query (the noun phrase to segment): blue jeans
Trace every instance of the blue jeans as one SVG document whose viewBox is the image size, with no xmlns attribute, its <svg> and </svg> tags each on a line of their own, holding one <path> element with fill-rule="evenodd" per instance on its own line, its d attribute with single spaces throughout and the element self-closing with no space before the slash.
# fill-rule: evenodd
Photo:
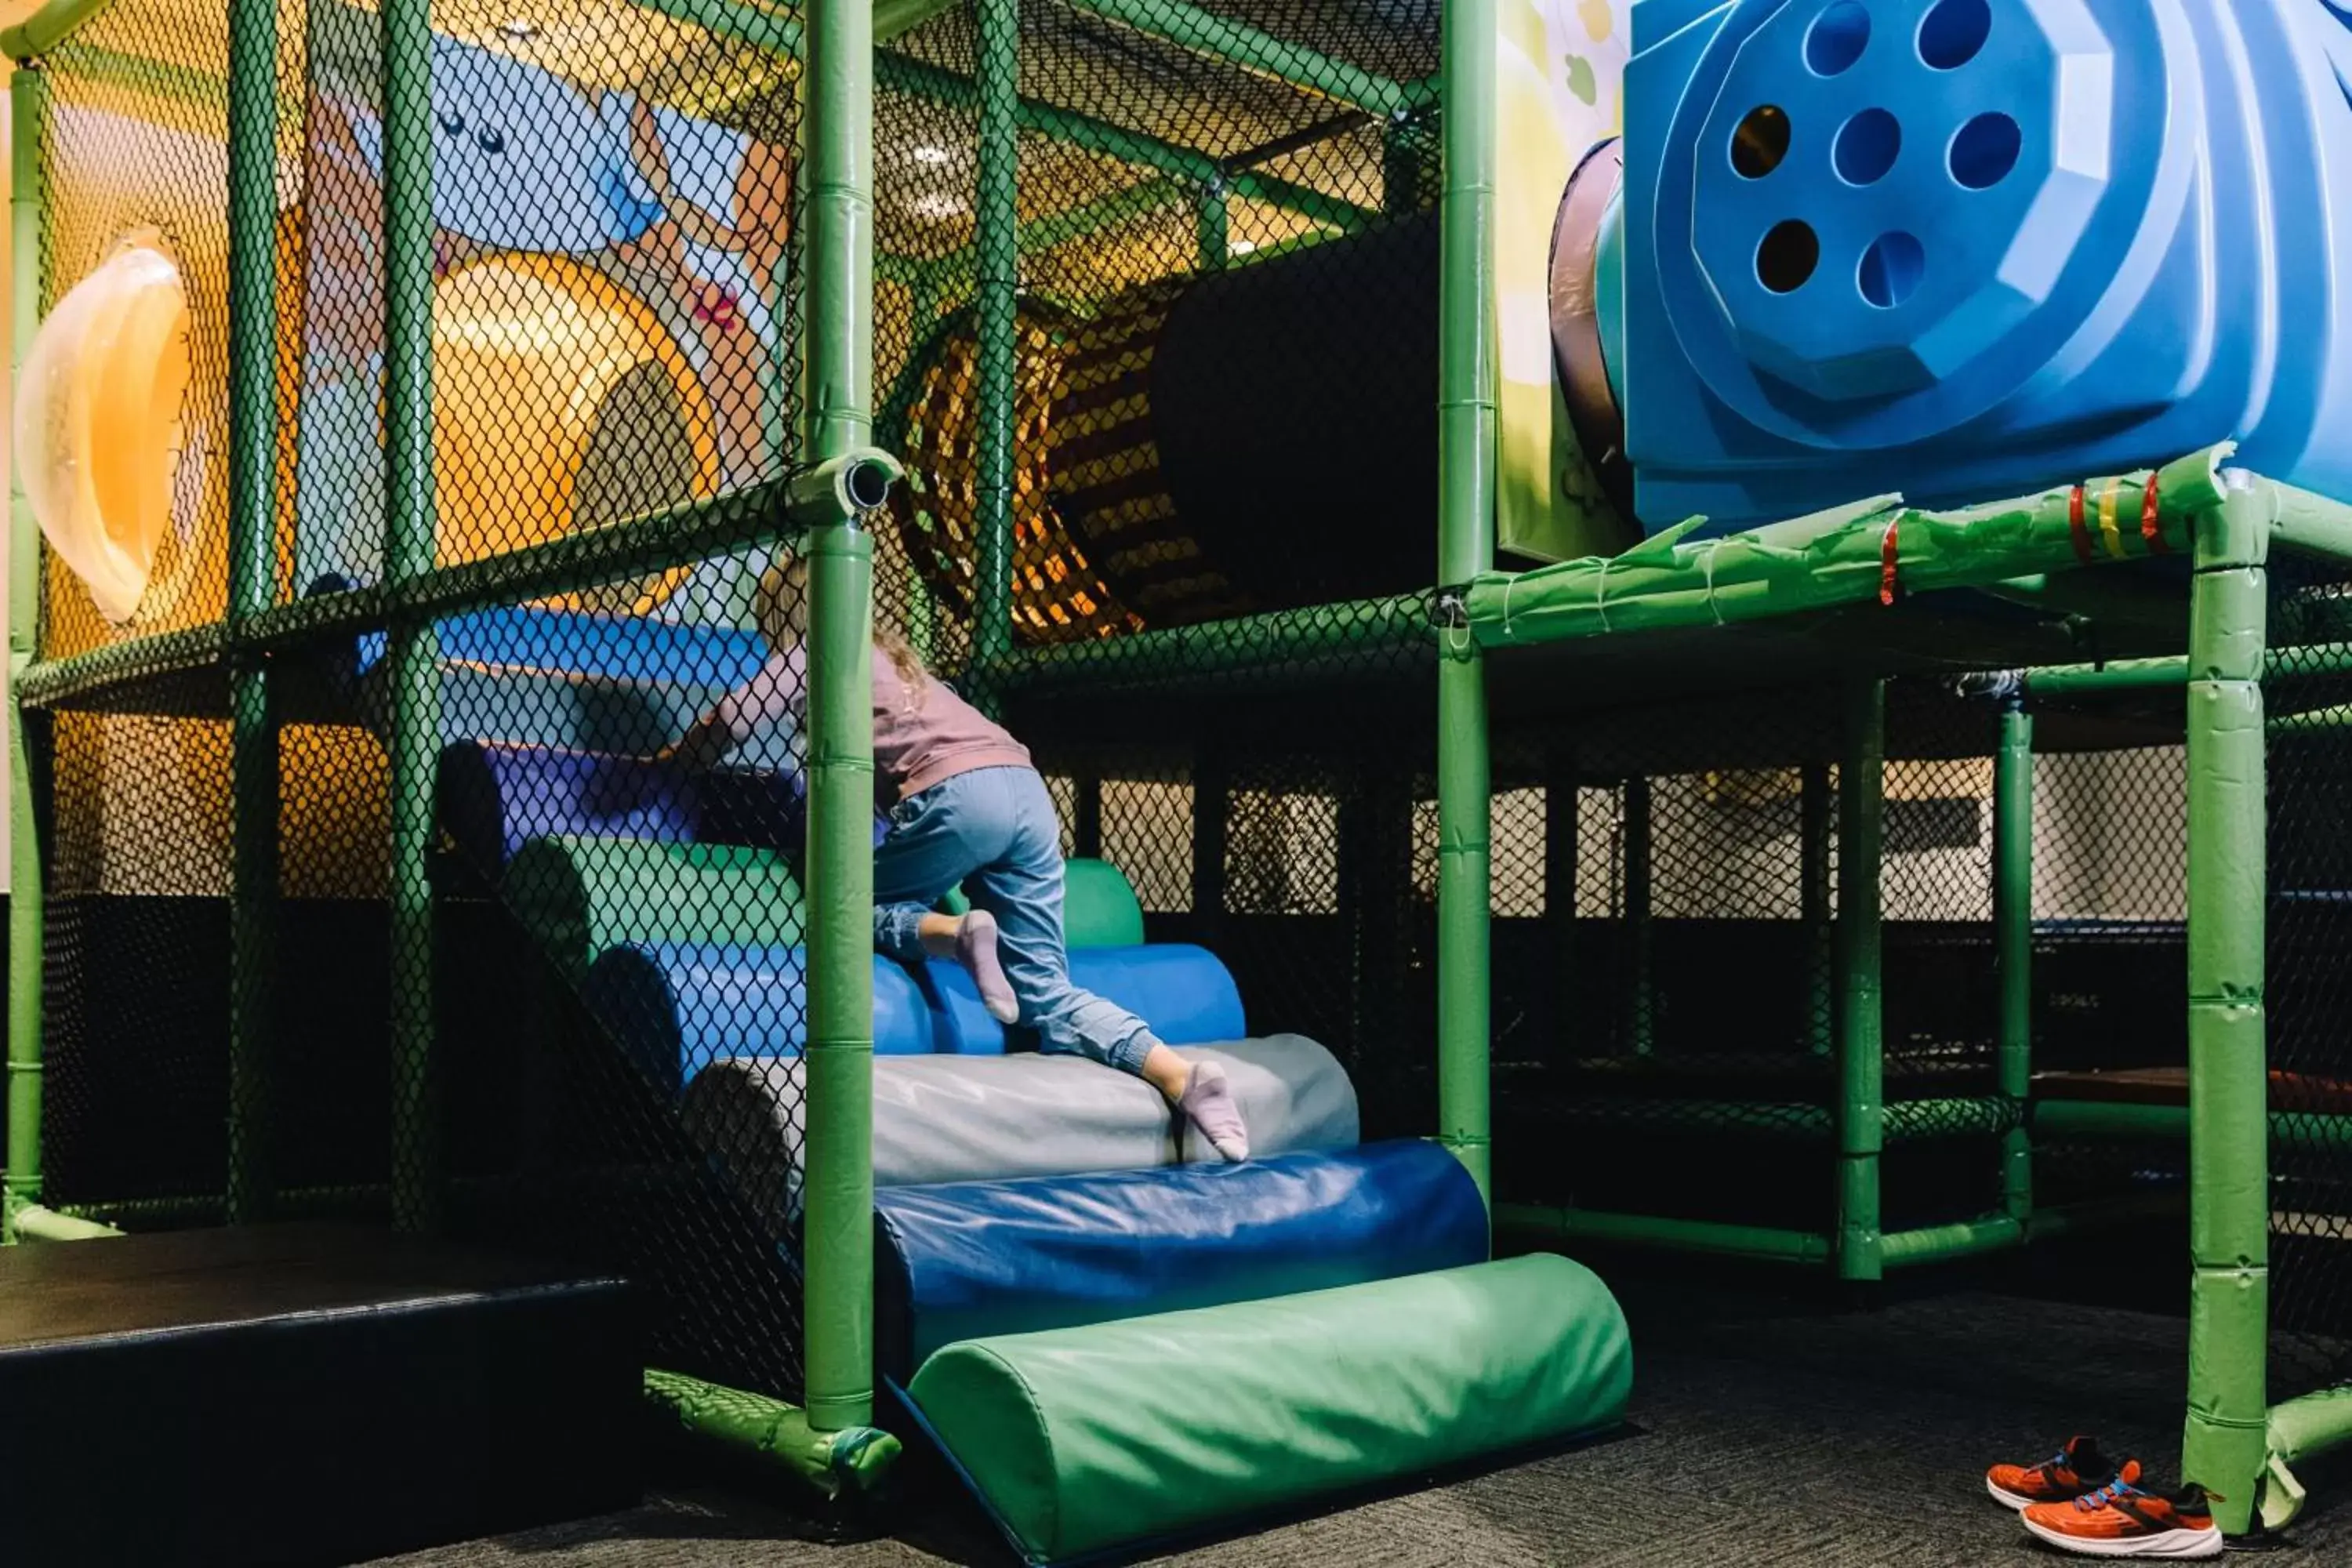
<svg viewBox="0 0 2352 1568">
<path fill-rule="evenodd" d="M 911 965 L 924 961 L 918 923 L 951 888 L 963 886 L 974 907 L 992 914 L 999 925 L 1001 961 L 1019 1006 L 1021 1023 L 1035 1030 L 1045 1051 L 1080 1054 L 1138 1076 L 1157 1039 L 1141 1020 L 1109 1001 L 1072 986 L 1067 971 L 1063 911 L 1065 882 L 1058 816 L 1041 776 L 1030 768 L 999 766 L 957 774 L 899 803 L 889 814 L 889 831 L 875 851 L 875 944 L 878 951 Z"/>
</svg>

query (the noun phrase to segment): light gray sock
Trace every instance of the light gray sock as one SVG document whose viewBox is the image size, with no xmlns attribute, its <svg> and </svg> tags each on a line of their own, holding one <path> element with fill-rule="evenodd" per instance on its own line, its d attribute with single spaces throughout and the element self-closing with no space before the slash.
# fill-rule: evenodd
<svg viewBox="0 0 2352 1568">
<path fill-rule="evenodd" d="M 1202 1061 L 1194 1065 L 1178 1106 L 1225 1161 L 1238 1163 L 1250 1157 L 1248 1137 L 1243 1114 L 1223 1068 L 1214 1062 Z"/>
<path fill-rule="evenodd" d="M 1019 1022 L 1018 1002 L 1003 968 L 998 952 L 998 928 L 992 915 L 983 910 L 971 910 L 962 918 L 956 940 L 956 961 L 970 974 L 989 1015 L 999 1023 L 1009 1026 Z"/>
</svg>

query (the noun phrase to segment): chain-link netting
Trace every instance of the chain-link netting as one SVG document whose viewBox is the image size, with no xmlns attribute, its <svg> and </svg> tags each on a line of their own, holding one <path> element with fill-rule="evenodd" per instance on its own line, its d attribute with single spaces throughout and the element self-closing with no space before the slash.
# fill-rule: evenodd
<svg viewBox="0 0 2352 1568">
<path fill-rule="evenodd" d="M 2270 1123 L 2273 1397 L 2284 1397 L 2352 1380 L 2352 648 L 2342 640 L 2346 584 L 2284 564 L 2273 572 L 2273 646 L 2265 684 L 2269 829 L 2266 979 Z"/>
<path fill-rule="evenodd" d="M 1507 1195 L 1591 1209 L 1819 1230 L 1828 1224 L 1836 1120 L 1841 706 L 1836 690 L 1808 689 L 1603 709 L 1504 746 L 1517 787 L 1499 795 L 1496 818 L 1497 1157 Z M 1880 871 L 1885 1123 L 1885 1222 L 1889 1229 L 1978 1215 L 1999 1204 L 1993 1140 L 2015 1117 L 1998 1095 L 1991 935 L 1990 712 L 1940 683 L 1899 680 L 1889 687 Z"/>
<path fill-rule="evenodd" d="M 658 1361 L 790 1396 L 798 1392 L 803 794 L 794 702 L 773 703 L 723 763 L 700 771 L 654 760 L 799 635 L 801 588 L 754 589 L 780 547 L 772 509 L 684 511 L 784 475 L 798 462 L 803 384 L 795 312 L 800 18 L 787 8 L 597 5 L 437 3 L 424 46 L 387 60 L 376 9 L 317 0 L 279 12 L 273 605 L 322 605 L 418 563 L 458 568 L 656 515 L 697 547 L 564 576 L 553 597 L 450 611 L 333 644 L 285 642 L 269 658 L 277 834 L 232 832 L 232 734 L 215 681 L 113 688 L 115 712 L 57 717 L 47 1200 L 134 1224 L 212 1219 L 231 1212 L 437 1215 L 448 1228 L 627 1269 L 649 1293 Z M 1137 888 L 1151 941 L 1199 940 L 1232 969 L 1255 1031 L 1311 1034 L 1356 1069 L 1370 1132 L 1425 1132 L 1433 1122 L 1433 905 L 1416 858 L 1434 785 L 1430 519 L 1435 514 L 1435 11 L 1273 0 L 1206 11 L 1033 3 L 1019 8 L 1012 624 L 975 624 L 983 434 L 978 17 L 950 7 L 877 52 L 876 356 L 879 436 L 909 461 L 900 501 L 875 525 L 877 623 L 1008 720 L 1050 780 L 1067 853 L 1111 860 Z M 134 613 L 113 620 L 54 562 L 42 654 L 50 660 L 222 620 L 227 607 L 226 37 L 126 0 L 48 60 L 49 299 L 147 225 L 186 283 L 191 363 L 168 538 Z M 433 147 L 427 353 L 399 381 L 385 205 L 399 179 L 385 122 L 425 111 Z M 430 452 L 429 541 L 402 549 L 418 517 L 399 455 Z M 404 834 L 428 779 L 436 829 L 426 856 Z M 877 962 L 884 1027 L 911 975 Z M 430 384 L 430 429 L 395 427 L 418 384 Z M 1202 26 L 1247 64 L 1206 58 Z M 423 907 L 430 963 L 408 949 Z"/>
</svg>

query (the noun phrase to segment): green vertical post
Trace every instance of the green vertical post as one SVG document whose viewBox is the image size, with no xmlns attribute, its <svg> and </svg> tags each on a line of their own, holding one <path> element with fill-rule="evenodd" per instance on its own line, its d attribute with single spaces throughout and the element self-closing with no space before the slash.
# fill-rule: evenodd
<svg viewBox="0 0 2352 1568">
<path fill-rule="evenodd" d="M 1574 754 L 1564 751 L 1553 759 L 1545 788 L 1545 909 L 1552 929 L 1554 1022 L 1552 1032 L 1555 1054 L 1563 1058 L 1573 1058 L 1582 1043 L 1579 1004 L 1580 992 L 1577 948 L 1580 836 L 1580 792 Z"/>
<path fill-rule="evenodd" d="M 277 334 L 278 0 L 230 0 L 228 63 L 229 476 L 227 614 L 232 628 L 271 607 L 276 584 Z M 279 785 L 278 739 L 267 663 L 257 650 L 238 650 L 229 663 L 232 830 L 227 1222 L 239 1225 L 267 1216 L 272 1194 L 274 1008 L 280 984 L 276 973 Z"/>
<path fill-rule="evenodd" d="M 1012 647 L 1013 626 L 1013 475 L 1017 388 L 1019 0 L 976 0 L 978 109 L 974 243 L 976 357 L 975 524 L 977 550 L 972 662 L 981 669 L 993 669 Z M 992 707 L 993 692 L 979 693 Z"/>
<path fill-rule="evenodd" d="M 1624 963 L 1624 1036 L 1627 1050 L 1639 1057 L 1651 1054 L 1654 1047 L 1654 872 L 1653 786 L 1648 776 L 1627 778 L 1622 788 L 1622 900 L 1626 949 Z"/>
<path fill-rule="evenodd" d="M 1834 1049 L 1835 1024 L 1833 935 L 1832 915 L 1832 788 L 1828 766 L 1813 763 L 1801 769 L 1800 789 L 1800 837 L 1801 921 L 1806 943 L 1807 1045 L 1813 1055 L 1827 1058 Z"/>
<path fill-rule="evenodd" d="M 16 685 L 37 655 L 44 561 L 38 527 L 24 488 L 21 464 L 11 468 L 9 625 L 9 809 L 10 813 L 8 1026 L 6 1052 L 6 1156 L 5 1192 L 0 1192 L 0 1240 L 14 1240 L 13 1211 L 41 1196 L 45 879 L 41 802 L 47 773 L 48 731 L 45 717 L 25 710 L 15 699 Z M 12 362 L 18 370 L 40 321 L 46 192 L 44 146 L 47 121 L 47 82 L 39 69 L 19 65 L 11 84 Z"/>
<path fill-rule="evenodd" d="M 2247 1531 L 2265 1463 L 2268 1219 L 2266 1024 L 2264 1003 L 2266 868 L 2266 759 L 2261 670 L 2266 636 L 2267 494 L 2237 482 L 2196 521 L 2187 706 L 2189 1042 L 2191 1280 L 2189 1398 L 2182 1474 L 2213 1492 L 2216 1521 L 2227 1534 Z"/>
<path fill-rule="evenodd" d="M 2000 1152 L 2003 1213 L 2021 1224 L 2031 1217 L 2033 1205 L 2032 1142 L 2025 1120 L 2031 1086 L 2032 1044 L 2033 719 L 2018 696 L 2003 706 L 1993 776 L 1993 940 L 1999 1002 L 1997 1032 L 2000 1089 L 2015 1110 L 2017 1124 L 2004 1135 Z"/>
<path fill-rule="evenodd" d="M 1885 689 L 1882 680 L 1853 681 L 1846 692 L 1837 795 L 1839 825 L 1836 930 L 1838 955 L 1837 1100 L 1834 1113 L 1838 1162 L 1836 1273 L 1843 1280 L 1874 1280 L 1882 1278 L 1880 1213 L 1880 1153 L 1883 1146 L 1882 968 L 1881 890 L 1885 746 Z"/>
<path fill-rule="evenodd" d="M 871 815 L 875 785 L 870 714 L 872 542 L 858 515 L 846 510 L 811 528 L 806 548 L 811 561 L 808 843 L 808 1035 L 806 1049 L 805 1388 L 809 1424 L 821 1432 L 869 1424 L 873 1402 Z M 867 0 L 811 0 L 807 9 L 809 61 L 807 315 L 815 458 L 842 458 L 869 442 L 872 422 L 872 14 Z"/>
<path fill-rule="evenodd" d="M 1437 582 L 1449 587 L 1465 584 L 1492 565 L 1496 525 L 1496 431 L 1497 384 L 1493 328 L 1495 281 L 1488 244 L 1494 223 L 1496 146 L 1495 0 L 1451 0 L 1442 15 L 1443 180 L 1438 409 L 1441 479 Z M 1440 1137 L 1476 1179 L 1482 1196 L 1490 1191 L 1490 968 L 1491 791 L 1487 704 L 1481 648 L 1465 626 L 1446 625 L 1438 629 L 1438 955 Z"/>
<path fill-rule="evenodd" d="M 1201 188 L 1196 214 L 1198 265 L 1202 273 L 1223 270 L 1230 259 L 1230 192 L 1222 179 L 1210 181 Z"/>
<path fill-rule="evenodd" d="M 434 914 L 430 880 L 435 780 L 441 731 L 436 629 L 430 621 L 396 614 L 388 626 L 392 1100 L 392 1210 L 397 1228 L 428 1232 L 439 1225 L 442 1155 L 435 1060 Z M 436 558 L 432 413 L 433 165 L 430 0 L 381 0 L 379 17 L 383 111 L 385 268 L 385 578 L 396 586 L 432 571 Z"/>
</svg>

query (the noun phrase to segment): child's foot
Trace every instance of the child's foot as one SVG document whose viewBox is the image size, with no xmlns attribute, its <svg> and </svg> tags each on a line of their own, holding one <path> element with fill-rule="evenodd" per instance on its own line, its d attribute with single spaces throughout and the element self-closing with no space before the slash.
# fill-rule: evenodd
<svg viewBox="0 0 2352 1568">
<path fill-rule="evenodd" d="M 1018 1022 L 1019 1005 L 1001 963 L 998 952 L 998 928 L 992 915 L 983 910 L 972 910 L 962 917 L 956 938 L 955 960 L 971 976 L 986 1011 L 999 1023 L 1009 1026 Z"/>
<path fill-rule="evenodd" d="M 1244 1121 L 1223 1069 L 1213 1062 L 1199 1062 L 1192 1067 L 1187 1086 L 1178 1102 L 1180 1109 L 1224 1160 L 1237 1163 L 1249 1158 L 1249 1143 Z"/>
</svg>

